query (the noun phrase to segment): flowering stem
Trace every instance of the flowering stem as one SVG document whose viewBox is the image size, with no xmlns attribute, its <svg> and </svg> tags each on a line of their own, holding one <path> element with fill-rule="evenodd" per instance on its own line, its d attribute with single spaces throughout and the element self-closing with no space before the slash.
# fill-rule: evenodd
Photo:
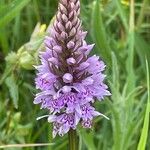
<svg viewBox="0 0 150 150">
<path fill-rule="evenodd" d="M 69 144 L 69 150 L 78 150 L 78 141 L 77 137 L 76 130 L 70 129 L 69 134 L 68 132 Z"/>
</svg>

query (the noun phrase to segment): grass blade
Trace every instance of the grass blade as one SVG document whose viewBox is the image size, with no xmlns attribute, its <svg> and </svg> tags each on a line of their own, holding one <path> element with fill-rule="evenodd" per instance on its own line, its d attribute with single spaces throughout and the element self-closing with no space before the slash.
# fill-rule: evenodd
<svg viewBox="0 0 150 150">
<path fill-rule="evenodd" d="M 88 149 L 89 150 L 96 150 L 96 149 L 94 142 L 94 138 L 93 140 L 94 136 L 92 132 L 87 133 L 85 130 L 81 129 L 80 131 L 80 135 L 84 143 Z"/>
<path fill-rule="evenodd" d="M 136 45 L 135 43 L 135 49 L 140 59 L 141 65 L 142 63 L 142 68 L 146 76 L 145 63 L 145 56 L 148 58 L 150 58 L 150 45 L 149 44 L 140 34 L 136 33 L 135 36 L 135 41 Z M 150 63 L 150 59 L 146 60 L 149 62 L 147 63 Z M 149 67 L 150 69 L 150 66 Z"/>
<path fill-rule="evenodd" d="M 15 0 L 13 1 L 4 9 L 0 11 L 0 27 L 4 26 L 8 23 L 22 10 L 30 1 L 31 0 Z"/>
<path fill-rule="evenodd" d="M 121 4 L 120 0 L 115 0 L 116 6 L 119 13 L 119 16 L 125 29 L 126 29 L 127 32 L 128 29 L 128 25 L 126 16 L 123 8 Z"/>
<path fill-rule="evenodd" d="M 150 88 L 149 73 L 148 63 L 146 60 L 146 64 L 147 76 L 147 84 L 148 96 L 146 110 L 145 114 L 143 127 L 139 143 L 138 144 L 138 149 L 136 150 L 145 150 L 146 146 L 147 137 L 148 137 L 149 124 L 149 120 L 150 114 L 149 115 L 150 111 Z"/>
<path fill-rule="evenodd" d="M 148 1 L 149 0 L 143 0 L 143 1 L 140 13 L 139 12 L 139 16 L 137 20 L 137 28 L 138 30 L 141 26 L 142 22 L 144 18 L 144 14 L 146 9 L 144 8 L 146 8 L 148 4 L 147 5 Z"/>
<path fill-rule="evenodd" d="M 130 9 L 129 25 L 128 41 L 128 58 L 126 64 L 126 66 L 128 74 L 127 82 L 128 84 L 128 90 L 130 91 L 134 89 L 135 87 L 135 80 L 134 65 L 134 54 L 135 38 L 135 31 L 134 33 L 135 27 L 135 10 L 134 6 L 135 4 L 134 0 L 131 0 Z"/>
<path fill-rule="evenodd" d="M 101 50 L 98 50 L 99 54 L 102 55 L 102 56 L 107 63 L 109 63 L 111 59 L 111 49 L 110 49 L 108 41 L 106 37 L 105 27 L 104 26 L 101 12 L 100 8 L 100 4 L 99 0 L 97 0 L 95 4 L 94 2 L 94 5 L 92 17 L 92 30 L 94 31 L 92 31 L 94 39 L 94 40 L 96 43 L 97 48 Z"/>
<path fill-rule="evenodd" d="M 55 145 L 52 143 L 39 143 L 35 144 L 16 144 L 6 145 L 0 146 L 0 149 L 9 148 L 22 148 L 25 147 L 23 148 L 28 147 L 41 147 L 46 146 Z"/>
</svg>

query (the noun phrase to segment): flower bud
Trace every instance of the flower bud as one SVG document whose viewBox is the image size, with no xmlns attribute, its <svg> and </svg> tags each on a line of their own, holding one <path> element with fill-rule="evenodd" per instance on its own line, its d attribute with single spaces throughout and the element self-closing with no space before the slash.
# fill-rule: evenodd
<svg viewBox="0 0 150 150">
<path fill-rule="evenodd" d="M 11 64 L 15 64 L 17 59 L 18 59 L 18 57 L 16 53 L 14 52 L 9 53 L 11 54 L 7 54 L 9 55 L 4 59 Z"/>
<path fill-rule="evenodd" d="M 66 73 L 65 75 L 64 73 L 63 80 L 65 83 L 71 83 L 73 79 L 73 77 L 70 73 Z"/>
<path fill-rule="evenodd" d="M 75 43 L 72 41 L 71 41 L 67 44 L 67 48 L 70 49 L 74 47 Z"/>
<path fill-rule="evenodd" d="M 67 59 L 67 64 L 72 65 L 76 63 L 76 60 L 72 57 Z"/>
<path fill-rule="evenodd" d="M 28 70 L 29 68 L 29 70 L 34 68 L 33 67 L 33 66 L 35 63 L 33 56 L 32 56 L 26 51 L 24 51 L 21 55 L 19 61 L 20 66 L 23 67 L 23 68 Z"/>
<path fill-rule="evenodd" d="M 54 45 L 53 50 L 59 53 L 63 52 L 62 51 L 62 47 L 60 46 L 55 46 Z"/>
</svg>

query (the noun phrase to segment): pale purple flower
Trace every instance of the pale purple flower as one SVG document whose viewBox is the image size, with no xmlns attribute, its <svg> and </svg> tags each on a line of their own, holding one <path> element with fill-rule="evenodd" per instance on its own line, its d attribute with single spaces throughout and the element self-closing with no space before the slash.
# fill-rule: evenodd
<svg viewBox="0 0 150 150">
<path fill-rule="evenodd" d="M 37 76 L 35 80 L 36 86 L 40 91 L 36 96 L 34 100 L 34 104 L 41 104 L 41 109 L 47 109 L 49 112 L 49 114 L 39 118 L 48 117 L 48 122 L 53 123 L 53 138 L 58 134 L 62 136 L 67 133 L 71 129 L 76 129 L 79 123 L 85 128 L 91 128 L 94 117 L 99 116 L 103 116 L 108 119 L 107 117 L 100 113 L 95 110 L 93 104 L 97 99 L 102 100 L 106 96 L 110 95 L 110 93 L 107 86 L 104 82 L 105 76 L 103 73 L 106 67 L 103 61 L 99 59 L 96 55 L 89 57 L 88 56 L 90 52 L 93 48 L 94 44 L 90 45 L 86 43 L 85 38 L 88 33 L 83 31 L 81 26 L 82 24 L 79 18 L 80 10 L 80 4 L 79 0 L 60 0 L 57 14 L 54 23 L 45 39 L 45 51 L 40 53 L 41 64 L 35 67 L 38 71 Z"/>
</svg>

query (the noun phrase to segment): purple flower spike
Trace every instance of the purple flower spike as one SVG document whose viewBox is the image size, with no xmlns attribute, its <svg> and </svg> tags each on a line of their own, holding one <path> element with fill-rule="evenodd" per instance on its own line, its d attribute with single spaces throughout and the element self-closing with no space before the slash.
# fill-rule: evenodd
<svg viewBox="0 0 150 150">
<path fill-rule="evenodd" d="M 79 0 L 60 0 L 58 10 L 55 21 L 50 31 L 50 35 L 45 37 L 45 51 L 40 53 L 41 64 L 35 67 L 38 71 L 37 76 L 35 80 L 36 86 L 40 91 L 36 96 L 34 102 L 36 104 L 41 104 L 41 108 L 46 109 L 50 112 L 48 115 L 48 122 L 53 122 L 53 138 L 58 134 L 62 136 L 67 133 L 71 129 L 75 129 L 79 123 L 85 128 L 91 128 L 93 118 L 100 115 L 104 117 L 108 118 L 102 114 L 96 111 L 93 105 L 96 99 L 101 100 L 106 96 L 110 96 L 110 92 L 106 89 L 108 88 L 106 84 L 104 84 L 105 75 L 102 73 L 105 69 L 105 65 L 103 61 L 98 59 L 100 58 L 96 55 L 89 57 L 87 56 L 93 48 L 95 44 L 88 45 L 85 40 L 87 33 L 82 30 L 82 24 L 79 18 L 80 10 L 80 4 Z"/>
</svg>

